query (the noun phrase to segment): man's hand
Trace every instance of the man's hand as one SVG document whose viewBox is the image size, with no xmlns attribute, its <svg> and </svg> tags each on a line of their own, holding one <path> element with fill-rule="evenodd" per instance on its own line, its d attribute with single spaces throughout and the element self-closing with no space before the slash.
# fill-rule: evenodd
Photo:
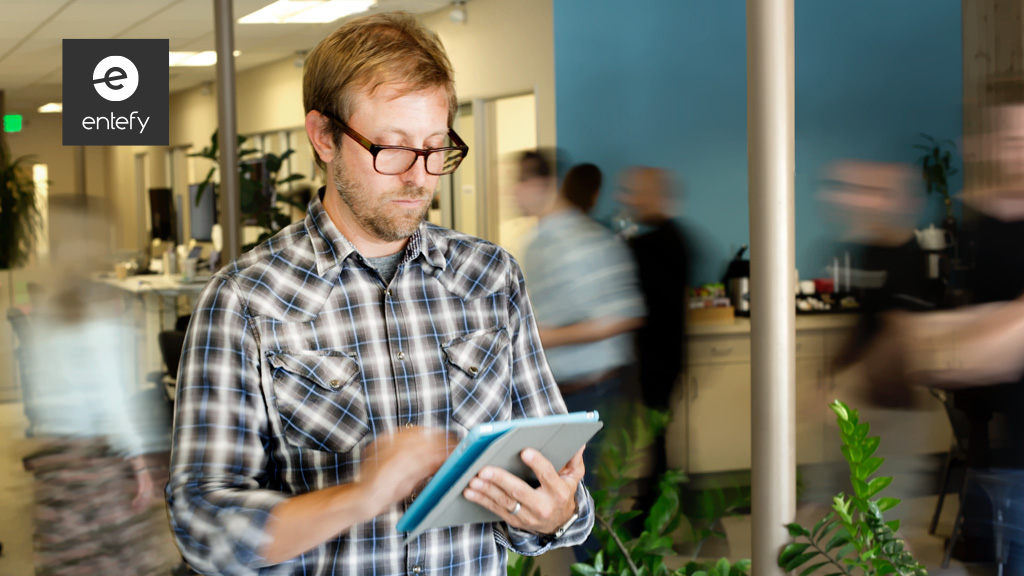
<svg viewBox="0 0 1024 576">
<path fill-rule="evenodd" d="M 359 482 L 365 492 L 374 516 L 382 512 L 391 504 L 409 496 L 417 486 L 437 471 L 456 444 L 445 432 L 424 428 L 414 427 L 389 436 L 379 438 L 364 449 Z"/>
<path fill-rule="evenodd" d="M 355 524 L 367 521 L 387 510 L 390 505 L 407 497 L 423 480 L 436 472 L 456 444 L 442 431 L 414 427 L 389 436 L 379 437 L 363 450 L 360 461 L 360 478 L 355 482 L 336 486 L 291 497 L 275 507 L 267 524 L 268 544 L 260 551 L 268 564 L 279 564 L 309 550 Z"/>
<path fill-rule="evenodd" d="M 138 455 L 130 459 L 130 463 L 135 475 L 137 490 L 132 502 L 132 508 L 134 512 L 139 513 L 143 511 L 156 501 L 162 501 L 164 488 L 168 481 L 169 473 L 168 466 L 170 457 L 168 451 Z"/>
<path fill-rule="evenodd" d="M 137 485 L 137 490 L 132 502 L 132 508 L 134 512 L 140 513 L 146 510 L 149 506 L 155 502 L 163 500 L 163 496 L 164 488 L 167 484 L 169 476 L 169 470 L 165 467 L 161 468 L 149 468 L 140 470 L 135 472 L 135 476 Z"/>
<path fill-rule="evenodd" d="M 519 478 L 505 470 L 494 467 L 485 467 L 470 483 L 464 494 L 467 499 L 494 512 L 510 526 L 539 534 L 553 534 L 576 512 L 575 492 L 585 472 L 582 447 L 562 470 L 556 471 L 551 463 L 536 450 L 526 448 L 521 455 L 522 459 L 534 472 L 541 485 L 535 489 Z"/>
</svg>

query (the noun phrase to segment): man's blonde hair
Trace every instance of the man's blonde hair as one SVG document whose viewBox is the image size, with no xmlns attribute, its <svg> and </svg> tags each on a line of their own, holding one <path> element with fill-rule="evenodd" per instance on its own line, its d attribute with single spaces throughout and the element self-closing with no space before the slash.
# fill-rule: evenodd
<svg viewBox="0 0 1024 576">
<path fill-rule="evenodd" d="M 356 95 L 361 92 L 371 95 L 384 84 L 400 85 L 403 90 L 400 96 L 426 89 L 441 87 L 446 91 L 449 103 L 448 125 L 452 123 L 457 107 L 452 67 L 438 36 L 424 27 L 409 13 L 394 12 L 365 16 L 347 22 L 318 44 L 306 59 L 303 77 L 303 98 L 306 115 L 311 111 L 327 112 L 346 122 L 351 116 Z M 343 133 L 334 123 L 328 122 L 325 126 L 337 146 Z M 314 150 L 314 157 L 322 170 L 326 167 Z"/>
</svg>

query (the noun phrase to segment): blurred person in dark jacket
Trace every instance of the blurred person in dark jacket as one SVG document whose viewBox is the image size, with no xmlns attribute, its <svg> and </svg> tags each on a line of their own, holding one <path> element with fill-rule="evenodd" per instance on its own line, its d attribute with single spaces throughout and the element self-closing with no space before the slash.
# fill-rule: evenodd
<svg viewBox="0 0 1024 576">
<path fill-rule="evenodd" d="M 661 168 L 637 166 L 628 169 L 622 174 L 619 201 L 627 207 L 633 219 L 644 231 L 629 238 L 629 244 L 636 262 L 639 281 L 647 312 L 645 323 L 638 332 L 636 342 L 640 388 L 645 406 L 658 411 L 670 411 L 673 390 L 686 366 L 686 292 L 690 279 L 692 256 L 686 234 L 674 217 L 675 190 L 672 175 Z M 655 437 L 653 467 L 637 503 L 637 509 L 649 510 L 658 496 L 658 479 L 667 469 L 665 430 Z"/>
<path fill-rule="evenodd" d="M 915 236 L 913 222 L 920 208 L 913 182 L 916 176 L 913 169 L 907 165 L 843 159 L 828 168 L 822 199 L 838 220 L 842 232 L 836 253 L 842 253 L 843 268 L 836 273 L 840 280 L 835 292 L 856 294 L 861 314 L 852 335 L 833 363 L 832 369 L 840 371 L 860 362 L 866 368 L 866 396 L 873 405 L 892 408 L 905 408 L 912 405 L 912 393 L 906 377 L 907 346 L 899 331 L 891 330 L 895 317 L 889 313 L 903 311 L 924 311 L 934 309 L 934 300 L 928 292 L 925 254 L 921 249 Z M 851 263 L 849 272 L 844 265 L 848 255 Z"/>
</svg>

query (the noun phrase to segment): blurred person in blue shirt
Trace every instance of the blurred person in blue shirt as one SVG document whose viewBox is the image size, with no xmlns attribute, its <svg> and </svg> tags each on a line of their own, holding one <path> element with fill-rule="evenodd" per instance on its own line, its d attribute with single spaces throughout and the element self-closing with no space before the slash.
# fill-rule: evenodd
<svg viewBox="0 0 1024 576">
<path fill-rule="evenodd" d="M 523 214 L 538 217 L 537 229 L 525 252 L 523 267 L 547 360 L 569 411 L 599 410 L 607 432 L 621 427 L 628 416 L 628 402 L 622 401 L 633 396 L 626 383 L 634 361 L 632 333 L 642 325 L 645 311 L 634 264 L 627 245 L 581 211 L 580 205 L 592 205 L 601 185 L 600 171 L 591 164 L 576 165 L 567 172 L 561 190 L 556 187 L 553 152 L 527 151 L 519 158 L 520 180 L 515 189 L 516 201 Z M 586 481 L 592 485 L 604 432 L 592 440 L 585 454 Z"/>
</svg>

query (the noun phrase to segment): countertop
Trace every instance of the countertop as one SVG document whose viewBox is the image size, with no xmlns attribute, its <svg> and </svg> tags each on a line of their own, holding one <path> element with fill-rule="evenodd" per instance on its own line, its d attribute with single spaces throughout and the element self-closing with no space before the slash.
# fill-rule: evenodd
<svg viewBox="0 0 1024 576">
<path fill-rule="evenodd" d="M 858 315 L 853 313 L 818 313 L 816 314 L 797 314 L 795 320 L 796 331 L 822 330 L 852 327 L 857 321 Z M 730 323 L 688 323 L 688 335 L 693 336 L 736 335 L 746 335 L 750 333 L 751 318 L 737 317 Z"/>
</svg>

